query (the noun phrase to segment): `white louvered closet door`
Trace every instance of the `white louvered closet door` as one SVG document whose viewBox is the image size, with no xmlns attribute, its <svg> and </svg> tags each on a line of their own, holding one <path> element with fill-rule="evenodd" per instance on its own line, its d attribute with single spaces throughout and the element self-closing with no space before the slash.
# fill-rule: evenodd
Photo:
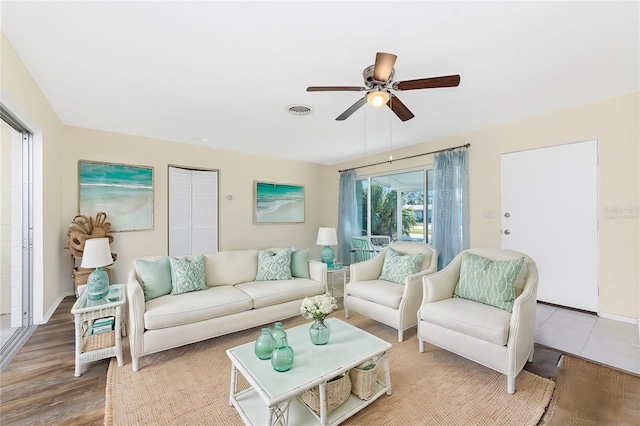
<svg viewBox="0 0 640 426">
<path fill-rule="evenodd" d="M 190 256 L 217 252 L 218 248 L 218 171 L 212 171 L 192 170 L 174 167 L 169 167 L 169 256 Z"/>
</svg>

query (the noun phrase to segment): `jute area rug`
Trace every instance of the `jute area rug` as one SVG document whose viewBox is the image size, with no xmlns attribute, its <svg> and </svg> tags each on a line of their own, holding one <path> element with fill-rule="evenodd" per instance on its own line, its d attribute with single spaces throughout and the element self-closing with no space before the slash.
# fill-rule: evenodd
<svg viewBox="0 0 640 426">
<path fill-rule="evenodd" d="M 415 329 L 405 332 L 405 341 L 398 344 L 396 330 L 354 313 L 346 321 L 342 310 L 331 314 L 394 344 L 389 354 L 393 394 L 389 396 L 385 395 L 342 424 L 352 425 L 537 425 L 550 401 L 556 383 L 523 370 L 517 377 L 515 395 L 509 395 L 506 390 L 506 377 L 492 370 L 430 345 L 426 345 L 426 353 L 419 353 Z M 230 362 L 224 350 L 255 340 L 261 331 L 258 327 L 252 329 L 143 357 L 138 372 L 132 372 L 128 353 L 122 368 L 112 359 L 107 375 L 105 425 L 241 425 L 242 421 L 234 408 L 229 405 Z M 301 316 L 283 321 L 284 329 L 310 322 Z"/>
<path fill-rule="evenodd" d="M 559 365 L 560 370 L 551 404 L 544 416 L 541 424 L 552 426 L 628 425 L 640 425 L 640 377 L 622 372 L 602 365 L 569 356 L 563 355 L 560 360 Z"/>
</svg>

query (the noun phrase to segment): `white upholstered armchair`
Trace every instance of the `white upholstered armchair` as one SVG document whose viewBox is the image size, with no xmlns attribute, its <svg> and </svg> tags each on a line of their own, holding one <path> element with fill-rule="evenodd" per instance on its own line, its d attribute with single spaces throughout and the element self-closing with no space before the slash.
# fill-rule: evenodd
<svg viewBox="0 0 640 426">
<path fill-rule="evenodd" d="M 402 343 L 404 330 L 416 325 L 416 313 L 422 301 L 422 277 L 437 271 L 437 258 L 436 251 L 427 244 L 415 242 L 396 242 L 386 247 L 371 259 L 350 265 L 350 282 L 345 286 L 344 303 L 345 318 L 349 318 L 350 311 L 357 312 L 398 330 L 398 341 Z M 380 278 L 387 253 L 390 248 L 402 255 L 410 255 L 419 253 L 423 255 L 417 272 L 407 276 L 399 283 Z"/>
<path fill-rule="evenodd" d="M 510 394 L 515 393 L 515 379 L 527 361 L 531 362 L 533 358 L 538 275 L 535 263 L 527 256 L 518 252 L 492 248 L 494 249 L 473 249 L 464 251 L 455 257 L 447 267 L 437 273 L 424 277 L 423 303 L 418 312 L 418 336 L 420 352 L 424 352 L 424 342 L 428 342 L 507 375 L 507 389 Z M 515 260 L 525 257 L 515 282 L 515 297 L 511 312 L 502 308 L 460 297 L 453 297 L 454 291 L 459 280 L 464 253 L 470 253 L 491 261 Z"/>
</svg>

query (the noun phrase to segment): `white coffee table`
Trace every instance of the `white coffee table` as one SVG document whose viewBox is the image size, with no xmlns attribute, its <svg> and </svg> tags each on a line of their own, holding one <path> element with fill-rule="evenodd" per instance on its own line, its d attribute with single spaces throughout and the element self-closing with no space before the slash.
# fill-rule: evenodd
<svg viewBox="0 0 640 426">
<path fill-rule="evenodd" d="M 286 372 L 277 372 L 271 367 L 270 360 L 259 360 L 255 354 L 253 341 L 226 351 L 232 363 L 231 371 L 230 404 L 235 407 L 245 423 L 255 425 L 317 425 L 338 424 L 364 408 L 385 393 L 391 395 L 390 375 L 387 352 L 393 345 L 381 339 L 336 318 L 328 318 L 332 333 L 328 345 L 317 346 L 312 344 L 309 337 L 309 323 L 286 330 L 289 344 L 295 351 L 293 368 Z M 352 394 L 344 403 L 327 415 L 326 411 L 325 386 L 329 380 L 370 359 L 381 355 L 385 374 L 385 383 L 377 383 L 376 393 L 371 399 L 364 401 Z M 319 385 L 320 401 L 320 416 L 316 414 L 297 398 L 302 392 Z M 250 388 L 238 392 L 236 384 L 238 370 L 250 384 Z"/>
</svg>

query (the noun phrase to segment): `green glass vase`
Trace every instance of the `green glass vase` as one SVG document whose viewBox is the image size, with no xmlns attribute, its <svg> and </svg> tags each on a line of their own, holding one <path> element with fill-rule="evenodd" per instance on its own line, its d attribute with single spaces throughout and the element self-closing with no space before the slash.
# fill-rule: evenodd
<svg viewBox="0 0 640 426">
<path fill-rule="evenodd" d="M 260 335 L 256 341 L 254 346 L 254 350 L 257 357 L 262 360 L 270 359 L 275 348 L 275 340 L 272 336 L 271 331 L 267 328 L 263 328 Z"/>
<path fill-rule="evenodd" d="M 291 347 L 287 345 L 284 339 L 281 338 L 276 340 L 276 347 L 273 351 L 271 357 L 271 362 L 272 366 L 276 371 L 280 372 L 284 372 L 289 370 L 293 366 L 294 358 L 294 352 Z"/>
<path fill-rule="evenodd" d="M 318 345 L 324 345 L 328 343 L 330 336 L 330 328 L 329 324 L 322 319 L 315 319 L 311 326 L 309 330 L 310 338 L 313 344 Z"/>
</svg>

